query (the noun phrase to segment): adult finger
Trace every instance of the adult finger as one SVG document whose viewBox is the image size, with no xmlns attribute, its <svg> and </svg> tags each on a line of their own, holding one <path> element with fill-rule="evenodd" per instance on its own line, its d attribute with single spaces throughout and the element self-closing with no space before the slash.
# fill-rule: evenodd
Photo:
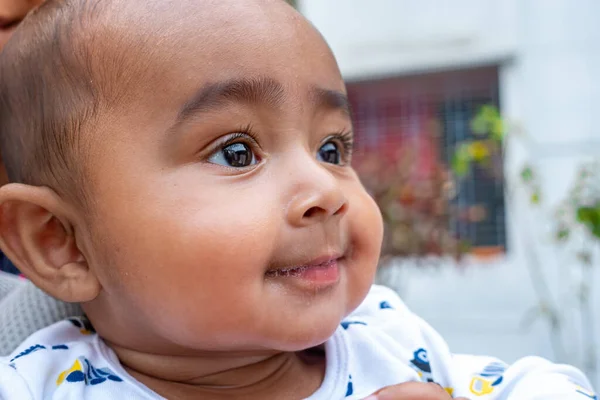
<svg viewBox="0 0 600 400">
<path fill-rule="evenodd" d="M 401 384 L 387 387 L 364 400 L 452 400 L 451 396 L 439 385 L 431 383 L 411 382 Z"/>
</svg>

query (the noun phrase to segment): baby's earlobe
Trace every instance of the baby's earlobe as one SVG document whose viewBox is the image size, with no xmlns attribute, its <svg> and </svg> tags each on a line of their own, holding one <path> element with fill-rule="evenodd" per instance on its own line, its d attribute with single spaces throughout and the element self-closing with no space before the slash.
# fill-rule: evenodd
<svg viewBox="0 0 600 400">
<path fill-rule="evenodd" d="M 0 246 L 7 257 L 18 267 L 20 271 L 36 285 L 54 297 L 67 302 L 84 302 L 93 300 L 99 294 L 100 286 L 95 276 L 89 268 L 86 259 L 77 247 L 73 229 L 65 216 L 64 207 L 56 194 L 48 189 L 24 185 L 9 185 L 0 189 Z"/>
<path fill-rule="evenodd" d="M 73 262 L 63 265 L 60 270 L 60 283 L 55 294 L 50 293 L 55 297 L 63 301 L 71 303 L 85 303 L 94 300 L 100 294 L 101 286 L 95 275 L 89 269 L 89 267 L 85 261 L 81 262 Z"/>
</svg>

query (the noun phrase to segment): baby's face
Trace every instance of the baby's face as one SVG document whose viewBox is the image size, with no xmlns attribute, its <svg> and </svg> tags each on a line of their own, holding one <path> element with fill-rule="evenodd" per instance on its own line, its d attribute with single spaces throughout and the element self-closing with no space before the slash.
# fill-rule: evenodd
<svg viewBox="0 0 600 400">
<path fill-rule="evenodd" d="M 148 43 L 129 48 L 127 54 L 140 68 L 118 107 L 110 109 L 110 118 L 101 114 L 94 139 L 89 180 L 95 202 L 90 218 L 91 234 L 78 237 L 103 287 L 103 294 L 85 307 L 96 328 L 108 340 L 121 345 L 144 333 L 137 343 L 166 343 L 182 349 L 215 350 L 272 349 L 294 351 L 322 343 L 333 333 L 340 321 L 362 301 L 372 282 L 380 250 L 382 226 L 379 210 L 365 191 L 350 164 L 352 130 L 344 84 L 329 48 L 312 28 L 280 1 L 228 1 L 214 2 L 182 2 L 181 9 L 165 11 L 166 18 L 181 13 L 167 29 L 152 27 L 146 32 L 122 31 L 129 40 Z"/>
</svg>

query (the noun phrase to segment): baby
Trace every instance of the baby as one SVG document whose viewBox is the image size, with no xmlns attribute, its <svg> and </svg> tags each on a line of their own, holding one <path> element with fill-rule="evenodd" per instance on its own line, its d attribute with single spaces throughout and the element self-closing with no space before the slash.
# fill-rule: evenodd
<svg viewBox="0 0 600 400">
<path fill-rule="evenodd" d="M 363 399 L 377 393 L 378 399 L 466 397 L 492 399 L 596 399 L 587 380 L 577 369 L 530 357 L 509 366 L 493 358 L 454 355 L 431 327 L 409 311 L 393 291 L 372 285 L 382 238 L 381 215 L 351 167 L 353 140 L 349 106 L 344 84 L 332 53 L 318 32 L 285 2 L 278 0 L 50 0 L 26 19 L 0 55 L 0 116 L 3 155 L 11 183 L 0 189 L 0 247 L 33 283 L 59 300 L 81 303 L 87 317 L 57 323 L 32 335 L 8 358 L 0 359 L 0 399 Z M 436 382 L 416 389 L 413 382 Z"/>
</svg>

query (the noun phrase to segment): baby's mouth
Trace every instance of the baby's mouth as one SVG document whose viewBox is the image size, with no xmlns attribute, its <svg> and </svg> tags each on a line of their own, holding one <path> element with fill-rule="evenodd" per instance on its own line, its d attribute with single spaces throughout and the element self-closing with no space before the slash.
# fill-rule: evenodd
<svg viewBox="0 0 600 400">
<path fill-rule="evenodd" d="M 338 254 L 321 257 L 310 262 L 300 265 L 296 264 L 288 267 L 277 267 L 266 271 L 265 278 L 271 281 L 277 282 L 303 292 L 307 292 L 315 294 L 323 290 L 329 289 L 337 286 L 340 281 L 345 263 L 345 256 L 339 253 Z"/>
<path fill-rule="evenodd" d="M 287 268 L 273 269 L 266 272 L 266 277 L 301 277 L 304 273 L 310 269 L 327 269 L 336 265 L 341 258 L 342 257 L 332 257 L 322 262 L 306 264 L 306 265 L 291 267 Z"/>
</svg>

